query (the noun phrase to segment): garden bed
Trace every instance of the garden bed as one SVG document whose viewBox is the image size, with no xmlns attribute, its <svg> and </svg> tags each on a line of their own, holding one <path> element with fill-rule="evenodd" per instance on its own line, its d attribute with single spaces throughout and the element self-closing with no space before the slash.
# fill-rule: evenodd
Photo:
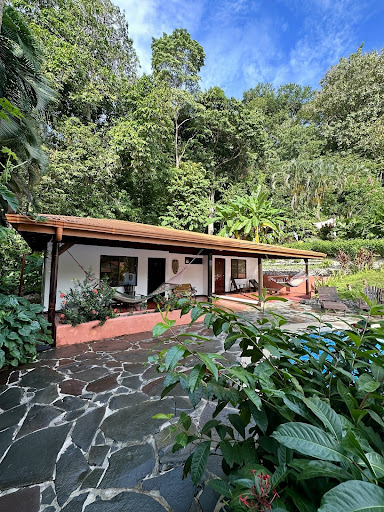
<svg viewBox="0 0 384 512">
<path fill-rule="evenodd" d="M 151 331 L 156 324 L 162 321 L 162 317 L 160 312 L 149 312 L 125 313 L 115 318 L 109 319 L 101 327 L 99 321 L 93 321 L 80 324 L 75 327 L 69 324 L 57 324 L 56 331 L 56 346 L 63 346 L 100 340 L 119 336 Z M 190 313 L 180 318 L 180 310 L 173 310 L 167 315 L 170 320 L 176 320 L 176 325 L 186 325 L 190 323 L 191 319 Z"/>
</svg>

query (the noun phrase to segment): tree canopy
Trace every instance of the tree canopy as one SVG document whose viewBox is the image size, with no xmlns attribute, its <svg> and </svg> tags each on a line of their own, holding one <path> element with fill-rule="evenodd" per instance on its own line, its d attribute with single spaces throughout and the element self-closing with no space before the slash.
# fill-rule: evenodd
<svg viewBox="0 0 384 512">
<path fill-rule="evenodd" d="M 11 116 L 2 103 L 0 128 L 8 130 L 23 126 L 23 138 L 31 135 L 29 147 L 37 147 L 35 155 L 47 156 L 48 166 L 35 190 L 41 212 L 116 218 L 216 233 L 224 227 L 219 215 L 237 204 L 252 205 L 255 189 L 277 212 L 284 211 L 282 242 L 319 235 L 313 223 L 332 217 L 338 219 L 338 236 L 382 237 L 384 126 L 383 52 L 365 52 L 360 48 L 327 71 L 318 90 L 294 83 L 277 86 L 267 83 L 257 83 L 243 94 L 242 100 L 229 97 L 217 86 L 202 91 L 200 76 L 205 60 L 204 48 L 182 27 L 152 40 L 152 73 L 139 75 L 139 63 L 129 31 L 129 17 L 109 0 L 38 0 L 32 4 L 22 0 L 13 0 L 13 15 L 20 18 L 19 29 L 33 41 L 31 55 L 38 64 L 40 74 L 33 76 L 39 86 L 32 95 L 23 94 L 34 81 L 23 82 L 23 75 L 12 78 L 18 66 L 8 67 L 8 80 L 21 80 L 5 97 L 16 110 Z M 58 100 L 44 111 L 45 131 L 38 125 L 39 107 L 53 88 Z M 272 226 L 260 231 L 265 240 L 271 242 Z M 6 7 L 3 25 L 7 26 L 8 11 Z M 244 216 L 243 236 L 248 225 Z M 2 156 L 3 166 L 11 158 Z M 4 116 L 12 119 L 12 123 L 5 123 Z M 31 120 L 31 132 L 25 128 Z M 368 199 L 373 207 L 366 209 Z M 5 145 L 14 151 L 12 143 Z"/>
</svg>

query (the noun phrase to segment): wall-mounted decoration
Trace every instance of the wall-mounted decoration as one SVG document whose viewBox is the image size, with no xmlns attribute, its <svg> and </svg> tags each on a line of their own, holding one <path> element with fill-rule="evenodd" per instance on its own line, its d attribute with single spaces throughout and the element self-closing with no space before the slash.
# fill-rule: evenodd
<svg viewBox="0 0 384 512">
<path fill-rule="evenodd" d="M 172 261 L 172 270 L 174 274 L 178 274 L 177 273 L 179 269 L 179 260 L 175 259 L 173 260 Z"/>
</svg>

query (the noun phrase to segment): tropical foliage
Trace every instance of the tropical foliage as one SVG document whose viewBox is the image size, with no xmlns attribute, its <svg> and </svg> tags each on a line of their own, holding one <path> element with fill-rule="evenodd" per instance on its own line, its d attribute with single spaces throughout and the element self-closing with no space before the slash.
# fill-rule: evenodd
<svg viewBox="0 0 384 512">
<path fill-rule="evenodd" d="M 112 307 L 111 304 L 116 290 L 110 286 L 106 280 L 97 280 L 90 269 L 82 283 L 79 279 L 74 279 L 74 287 L 65 292 L 61 292 L 60 297 L 62 300 L 62 307 L 60 317 L 60 321 L 65 324 L 71 324 L 75 326 L 81 323 L 97 320 L 100 322 L 99 325 L 103 325 L 109 318 L 113 318 L 117 316 L 117 310 Z"/>
<path fill-rule="evenodd" d="M 320 322 L 299 335 L 284 331 L 284 318 L 261 318 L 255 322 L 230 310 L 207 303 L 192 305 L 182 302 L 184 314 L 191 310 L 193 322 L 203 315 L 205 325 L 215 336 L 223 339 L 226 354 L 220 355 L 209 350 L 212 337 L 189 334 L 174 340 L 173 346 L 149 358 L 158 364 L 158 371 L 166 374 L 163 397 L 178 384 L 187 392 L 193 405 L 197 406 L 203 397 L 213 404 L 212 418 L 198 428 L 192 428 L 192 416 L 182 412 L 172 429 L 176 434 L 174 452 L 190 445 L 193 451 L 184 465 L 184 475 L 190 474 L 196 485 L 203 476 L 209 457 L 221 456 L 223 476 L 208 483 L 234 511 L 269 510 L 296 512 L 331 512 L 384 509 L 383 365 L 384 361 L 383 348 L 384 323 L 380 318 L 384 313 L 380 306 L 371 305 L 370 317 L 341 331 L 320 330 Z M 155 334 L 163 334 L 173 323 L 166 319 L 154 329 Z M 236 348 L 240 354 L 239 362 L 234 363 L 230 353 Z M 373 316 L 376 325 L 370 323 Z"/>
<path fill-rule="evenodd" d="M 287 244 L 289 247 L 299 249 L 316 251 L 325 253 L 336 258 L 340 251 L 344 251 L 348 256 L 349 258 L 354 259 L 361 248 L 363 248 L 368 251 L 373 251 L 374 254 L 384 256 L 384 241 L 381 239 L 362 239 L 358 238 L 352 239 L 342 239 L 339 238 L 331 240 L 325 240 L 317 239 L 305 241 L 294 242 Z"/>
<path fill-rule="evenodd" d="M 161 215 L 162 225 L 180 229 L 185 229 L 195 231 L 202 231 L 210 211 L 210 203 L 206 193 L 210 186 L 210 182 L 206 172 L 202 165 L 189 161 L 180 163 L 179 169 L 174 167 L 168 189 L 169 193 L 173 199 L 172 204 L 168 205 L 166 214 Z"/>
<path fill-rule="evenodd" d="M 55 0 L 51 2 L 14 0 L 4 11 L 2 33 L 3 51 L 0 58 L 7 71 L 0 86 L 2 98 L 1 132 L 20 136 L 1 144 L 13 151 L 0 158 L 3 168 L 14 169 L 2 178 L 2 202 L 6 201 L 4 187 L 19 194 L 21 189 L 29 198 L 34 175 L 43 168 L 49 157 L 47 172 L 35 189 L 42 212 L 110 217 L 214 233 L 223 230 L 227 236 L 283 242 L 323 237 L 314 226 L 315 221 L 336 218 L 335 232 L 338 240 L 358 238 L 377 240 L 384 235 L 383 153 L 381 128 L 383 88 L 379 77 L 384 55 L 380 52 L 365 52 L 361 48 L 326 72 L 318 91 L 292 83 L 278 86 L 260 82 L 244 92 L 242 100 L 227 97 L 219 86 L 201 91 L 200 78 L 206 56 L 203 47 L 182 27 L 152 40 L 152 73 L 137 76 L 139 62 L 129 32 L 129 19 L 109 0 Z M 268 193 L 265 205 L 276 210 L 266 218 L 262 208 L 251 198 Z M 54 89 L 58 101 L 44 114 L 50 128 L 45 130 L 41 120 Z M 23 57 L 17 46 L 20 41 L 27 52 Z M 276 236 L 280 225 L 285 228 Z"/>
<path fill-rule="evenodd" d="M 206 56 L 203 47 L 182 27 L 152 40 L 152 73 L 137 76 L 139 62 L 129 32 L 129 19 L 109 0 L 55 0 L 51 2 L 13 0 L 12 7 L 5 7 L 3 37 L 8 39 L 7 61 L 16 63 L 7 72 L 23 91 L 25 81 L 15 52 L 17 24 L 23 42 L 32 48 L 26 74 L 35 66 L 38 71 L 29 87 L 39 84 L 32 111 L 25 108 L 26 99 L 18 98 L 14 87 L 5 97 L 18 111 L 8 114 L 8 131 L 33 122 L 36 152 L 40 163 L 44 162 L 43 148 L 50 159 L 47 171 L 35 190 L 40 202 L 40 212 L 109 217 L 213 233 L 223 230 L 227 236 L 285 242 L 325 237 L 314 226 L 315 221 L 336 218 L 335 228 L 328 236 L 336 234 L 338 241 L 356 238 L 378 240 L 384 235 L 383 153 L 381 132 L 383 91 L 380 75 L 383 59 L 382 52 L 365 52 L 361 48 L 326 73 L 318 91 L 292 83 L 276 87 L 267 83 L 256 84 L 244 93 L 242 100 L 227 97 L 219 86 L 201 91 L 200 78 Z M 15 181 L 30 185 L 28 174 L 38 163 L 8 144 L 18 161 L 8 154 L 2 157 L 3 166 L 29 162 L 12 172 L 7 188 Z M 49 96 L 48 80 L 57 94 L 57 102 L 46 115 L 50 130 L 42 130 L 36 124 Z M 249 198 L 268 193 L 265 205 L 273 205 L 274 213 L 266 218 L 263 210 Z M 6 27 L 17 18 L 12 30 Z M 30 137 L 26 128 L 22 137 Z M 285 227 L 281 233 L 274 228 Z M 7 126 L 3 118 L 0 127 Z"/>
<path fill-rule="evenodd" d="M 14 198 L 14 194 L 30 202 L 32 198 L 31 187 L 36 184 L 40 173 L 44 170 L 48 162 L 47 158 L 42 148 L 43 117 L 48 105 L 54 98 L 54 93 L 49 84 L 47 78 L 43 76 L 41 69 L 42 62 L 40 50 L 36 40 L 26 20 L 19 11 L 10 6 L 5 6 L 3 12 L 0 39 L 1 50 L 0 55 L 0 96 L 1 100 L 0 131 L 0 169 L 2 173 L 1 204 L 1 219 L 4 224 L 4 214 L 7 204 L 16 209 L 18 205 Z M 4 190 L 5 186 L 9 190 L 8 195 Z"/>
<path fill-rule="evenodd" d="M 282 210 L 273 207 L 272 202 L 268 200 L 268 193 L 261 190 L 260 186 L 253 190 L 249 196 L 238 197 L 221 205 L 216 206 L 217 217 L 211 222 L 220 222 L 223 226 L 222 230 L 218 234 L 222 236 L 230 236 L 234 235 L 236 238 L 249 239 L 257 243 L 261 241 L 268 242 L 269 239 L 278 234 L 285 219 L 282 216 Z"/>
<path fill-rule="evenodd" d="M 170 291 L 172 292 L 168 292 L 166 296 L 160 294 L 154 297 L 154 300 L 157 305 L 157 308 L 161 311 L 172 311 L 178 308 L 180 303 L 181 299 L 186 299 L 190 301 L 194 301 L 192 291 L 181 291 L 177 292 Z"/>
<path fill-rule="evenodd" d="M 32 360 L 37 356 L 37 344 L 48 344 L 52 343 L 51 335 L 48 329 L 49 325 L 42 313 L 43 307 L 37 304 L 31 304 L 28 300 L 12 295 L 6 295 L 0 294 L 0 369 L 4 366 L 16 366 L 22 363 L 26 363 Z"/>
</svg>

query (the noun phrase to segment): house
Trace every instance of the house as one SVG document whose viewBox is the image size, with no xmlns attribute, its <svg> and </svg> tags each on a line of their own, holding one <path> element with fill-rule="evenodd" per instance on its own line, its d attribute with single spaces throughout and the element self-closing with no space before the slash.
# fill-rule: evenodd
<svg viewBox="0 0 384 512">
<path fill-rule="evenodd" d="M 45 251 L 43 278 L 43 302 L 50 322 L 54 319 L 55 311 L 61 308 L 60 292 L 70 288 L 75 277 L 83 281 L 85 271 L 90 267 L 98 278 L 108 276 L 113 286 L 126 287 L 138 294 L 147 295 L 164 282 L 189 283 L 196 289 L 198 295 L 209 296 L 230 291 L 232 276 L 239 285 L 246 285 L 251 278 L 259 282 L 263 281 L 262 261 L 266 258 L 277 259 L 303 259 L 308 274 L 308 260 L 325 258 L 326 254 L 204 234 L 118 220 L 87 218 L 57 215 L 40 215 L 34 218 L 16 214 L 8 214 L 7 219 L 26 241 L 32 250 Z M 174 281 L 175 276 L 182 280 Z M 180 277 L 179 272 L 185 269 Z"/>
</svg>

